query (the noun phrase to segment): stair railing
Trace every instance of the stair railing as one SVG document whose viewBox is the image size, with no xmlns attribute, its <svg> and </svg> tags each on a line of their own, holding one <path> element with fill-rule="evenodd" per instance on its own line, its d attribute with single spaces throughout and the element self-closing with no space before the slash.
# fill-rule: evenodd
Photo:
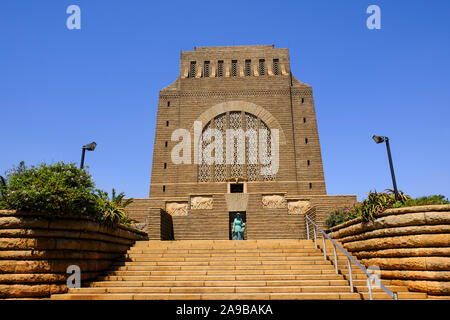
<svg viewBox="0 0 450 320">
<path fill-rule="evenodd" d="M 347 259 L 350 286 L 350 290 L 353 294 L 354 290 L 352 272 L 351 261 L 362 270 L 367 276 L 367 285 L 368 287 L 370 300 L 373 300 L 372 285 L 372 281 L 379 285 L 385 292 L 395 300 L 398 300 L 398 295 L 396 292 L 392 292 L 381 283 L 380 280 L 375 277 L 365 268 L 359 263 L 326 233 L 306 214 L 305 216 L 307 239 L 310 240 L 309 224 L 313 225 L 313 233 L 315 248 L 318 249 L 317 242 L 317 238 L 316 229 L 320 232 L 322 236 L 324 259 L 327 260 L 326 238 L 332 242 L 334 251 L 334 261 L 335 271 L 338 275 L 338 261 L 336 248 L 337 248 L 346 255 Z"/>
</svg>

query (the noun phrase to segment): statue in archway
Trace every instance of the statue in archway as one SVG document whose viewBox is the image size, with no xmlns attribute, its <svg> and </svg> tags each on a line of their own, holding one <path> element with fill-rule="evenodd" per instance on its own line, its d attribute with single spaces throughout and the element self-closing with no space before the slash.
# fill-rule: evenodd
<svg viewBox="0 0 450 320">
<path fill-rule="evenodd" d="M 235 240 L 244 240 L 245 224 L 242 219 L 240 215 L 240 213 L 237 213 L 235 218 L 233 222 L 232 229 L 232 239 Z"/>
</svg>

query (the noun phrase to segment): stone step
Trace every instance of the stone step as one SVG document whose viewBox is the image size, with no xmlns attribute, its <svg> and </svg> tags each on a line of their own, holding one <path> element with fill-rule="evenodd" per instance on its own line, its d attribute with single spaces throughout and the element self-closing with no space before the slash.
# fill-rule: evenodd
<svg viewBox="0 0 450 320">
<path fill-rule="evenodd" d="M 241 241 L 219 240 L 210 241 L 198 240 L 186 240 L 182 241 L 137 241 L 134 246 L 136 248 L 166 248 L 173 249 L 177 248 L 182 249 L 234 249 L 244 249 L 248 248 L 255 249 L 287 248 L 311 248 L 315 245 L 310 241 L 306 240 L 286 240 L 280 241 L 274 240 L 270 241 L 256 242 L 261 240 L 247 240 Z"/>
<path fill-rule="evenodd" d="M 266 251 L 271 250 L 276 251 L 280 251 L 284 249 L 292 249 L 291 252 L 301 252 L 301 249 L 313 249 L 318 250 L 312 245 L 300 245 L 270 246 L 255 247 L 249 246 L 241 246 L 237 247 L 227 246 L 216 246 L 210 245 L 199 246 L 201 245 L 191 247 L 187 246 L 146 246 L 142 245 L 133 248 L 133 250 L 144 250 L 157 252 L 157 250 L 176 250 L 180 252 L 184 252 L 181 250 L 204 250 L 203 253 L 207 250 L 214 252 L 214 251 L 229 250 L 235 250 L 245 252 L 244 250 L 249 250 L 253 251 L 258 250 Z"/>
<path fill-rule="evenodd" d="M 409 292 L 407 287 L 403 286 L 396 286 L 386 285 L 384 286 L 392 292 Z M 359 293 L 368 293 L 368 289 L 367 285 L 354 285 L 354 286 Z M 372 287 L 372 292 L 385 292 L 382 288 L 374 287 Z"/>
<path fill-rule="evenodd" d="M 342 280 L 264 280 L 228 281 L 105 281 L 91 282 L 89 287 L 168 287 L 190 287 L 197 286 L 195 287 L 211 286 L 215 287 L 220 286 L 229 286 L 233 287 L 248 286 L 319 286 L 348 286 L 348 281 L 340 279 Z"/>
<path fill-rule="evenodd" d="M 304 275 L 282 274 L 271 274 L 241 275 L 239 274 L 235 275 L 231 274 L 203 275 L 180 275 L 176 274 L 176 275 L 136 275 L 110 275 L 102 277 L 97 281 L 149 281 L 153 280 L 158 281 L 190 281 L 194 280 L 205 281 L 212 281 L 216 280 L 220 281 L 227 280 L 231 281 L 238 280 L 335 280 L 337 279 L 344 280 L 343 276 L 334 274 L 324 275 L 321 274 L 317 275 Z"/>
<path fill-rule="evenodd" d="M 411 292 L 398 292 L 398 299 L 401 300 L 425 299 L 427 298 L 427 294 L 425 293 Z M 373 299 L 376 300 L 393 300 L 391 296 L 384 292 L 374 292 L 373 295 Z M 370 299 L 369 293 L 363 292 L 365 293 L 360 293 L 363 300 L 368 300 Z"/>
<path fill-rule="evenodd" d="M 264 259 L 244 260 L 233 260 L 229 259 L 225 260 L 222 259 L 218 260 L 207 260 L 203 259 L 199 260 L 184 261 L 186 258 L 178 258 L 179 260 L 175 258 L 171 258 L 170 260 L 151 260 L 145 257 L 142 261 L 137 259 L 122 261 L 117 261 L 112 265 L 119 266 L 125 266 L 132 265 L 136 266 L 141 265 L 148 265 L 169 266 L 173 265 L 180 266 L 194 265 L 197 266 L 220 265 L 324 265 L 330 265 L 330 262 L 325 260 L 309 259 L 302 258 L 298 259 L 286 260 L 268 260 Z"/>
<path fill-rule="evenodd" d="M 139 262 L 148 261 L 160 261 L 158 262 L 167 261 L 179 262 L 186 261 L 235 261 L 238 263 L 242 261 L 250 261 L 254 260 L 263 261 L 307 261 L 316 260 L 321 258 L 321 256 L 315 255 L 311 255 L 279 256 L 216 256 L 212 257 L 208 256 L 192 257 L 190 256 L 186 257 L 182 255 L 175 256 L 169 257 L 161 257 L 149 256 L 142 254 L 130 254 L 122 258 L 118 259 L 118 261 L 141 261 Z"/>
<path fill-rule="evenodd" d="M 95 293 L 99 294 L 110 293 L 114 294 L 121 293 L 131 293 L 129 294 L 138 293 L 313 293 L 320 292 L 324 293 L 343 292 L 350 292 L 349 286 L 291 286 L 287 287 L 273 286 L 252 286 L 234 287 L 230 286 L 206 287 L 196 286 L 190 287 L 185 287 L 98 287 L 75 289 L 70 289 L 69 294 L 84 294 L 88 293 L 90 294 Z"/>
<path fill-rule="evenodd" d="M 125 257 L 148 258 L 169 258 L 173 257 L 206 258 L 248 258 L 253 259 L 259 257 L 278 257 L 283 259 L 286 257 L 310 257 L 308 256 L 321 257 L 323 260 L 323 255 L 316 251 L 311 251 L 309 252 L 292 252 L 288 253 L 276 252 L 268 252 L 262 253 L 254 252 L 232 253 L 189 253 L 185 254 L 179 253 L 150 253 L 130 252 L 125 255 Z"/>
<path fill-rule="evenodd" d="M 215 293 L 205 294 L 161 294 L 155 293 L 157 294 L 64 294 L 52 295 L 52 299 L 59 300 L 358 300 L 362 297 L 357 293 L 270 293 L 232 294 Z"/>
<path fill-rule="evenodd" d="M 139 248 L 133 248 L 128 251 L 127 254 L 152 254 L 189 255 L 193 254 L 212 255 L 247 255 L 245 254 L 269 255 L 298 254 L 307 253 L 324 254 L 318 249 L 311 248 L 297 249 L 293 248 L 287 249 L 274 248 L 270 249 L 177 249 L 162 249 L 141 247 Z"/>
<path fill-rule="evenodd" d="M 275 270 L 271 269 L 265 270 L 252 270 L 242 269 L 240 270 L 171 270 L 159 270 L 147 271 L 149 270 L 139 271 L 125 270 L 109 271 L 107 275 L 118 275 L 122 276 L 126 275 L 135 276 L 143 276 L 156 275 L 160 276 L 173 275 L 243 275 L 279 275 L 318 276 L 323 275 L 332 276 L 330 275 L 336 276 L 334 269 L 314 269 L 308 270 L 304 269 L 300 270 L 289 270 L 291 269 L 281 270 L 277 269 Z"/>
<path fill-rule="evenodd" d="M 295 265 L 228 265 L 230 266 L 222 265 L 207 265 L 203 266 L 195 265 L 189 265 L 177 266 L 171 265 L 167 266 L 155 265 L 136 265 L 132 265 L 124 266 L 116 266 L 118 272 L 119 271 L 127 270 L 134 271 L 142 271 L 165 270 L 231 270 L 245 270 L 249 269 L 260 270 L 271 270 L 275 269 L 282 270 L 314 270 L 318 271 L 326 269 L 327 270 L 331 270 L 334 272 L 333 266 L 324 264 L 310 265 L 312 264 L 306 265 L 299 264 Z"/>
</svg>

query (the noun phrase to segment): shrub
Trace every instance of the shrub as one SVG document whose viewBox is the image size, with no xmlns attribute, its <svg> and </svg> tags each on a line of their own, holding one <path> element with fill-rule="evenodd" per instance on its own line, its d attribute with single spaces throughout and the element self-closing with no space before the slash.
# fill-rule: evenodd
<svg viewBox="0 0 450 320">
<path fill-rule="evenodd" d="M 375 214 L 383 211 L 389 208 L 393 208 L 397 202 L 395 198 L 394 190 L 388 189 L 387 192 L 381 193 L 377 193 L 376 191 L 368 193 L 368 197 L 361 203 L 354 206 L 355 215 L 360 218 L 364 221 L 368 221 L 373 219 Z M 399 190 L 398 194 L 399 198 L 398 202 L 402 203 L 411 198 L 408 196 L 403 194 L 403 192 Z"/>
<path fill-rule="evenodd" d="M 362 219 L 362 221 L 366 222 L 374 219 L 374 215 L 390 208 L 394 208 L 414 206 L 438 204 L 447 204 L 450 202 L 442 195 L 434 195 L 412 199 L 410 196 L 406 195 L 401 191 L 399 191 L 399 201 L 396 201 L 394 191 L 388 188 L 385 193 L 369 192 L 368 197 L 363 201 L 354 205 L 353 207 L 345 209 L 338 209 L 330 213 L 326 221 L 326 226 L 329 228 L 343 223 L 350 220 L 358 217 Z"/>
<path fill-rule="evenodd" d="M 6 205 L 4 201 L 4 198 L 6 194 L 7 183 L 5 178 L 2 176 L 0 176 L 0 209 L 5 209 L 6 207 Z"/>
<path fill-rule="evenodd" d="M 97 202 L 93 192 L 94 184 L 90 175 L 84 170 L 77 168 L 75 164 L 67 164 L 60 162 L 53 165 L 41 164 L 37 166 L 26 167 L 22 161 L 20 165 L 10 170 L 7 176 L 7 182 L 3 192 L 3 201 L 6 208 L 22 211 L 29 211 L 44 212 L 50 216 L 69 215 L 77 214 L 82 215 L 96 216 L 97 212 L 96 207 Z"/>
<path fill-rule="evenodd" d="M 124 208 L 133 202 L 133 199 L 128 199 L 124 202 L 124 196 L 125 196 L 123 192 L 116 195 L 115 189 L 112 189 L 112 196 L 109 200 L 108 194 L 101 190 L 97 190 L 97 192 L 99 203 L 100 211 L 103 212 L 103 220 L 110 224 L 114 224 L 121 223 L 130 226 L 133 220 L 126 215 Z"/>
<path fill-rule="evenodd" d="M 330 228 L 343 223 L 352 219 L 356 218 L 356 217 L 352 211 L 348 208 L 340 208 L 338 209 L 337 209 L 331 213 L 329 215 L 326 221 L 326 228 Z"/>
<path fill-rule="evenodd" d="M 94 218 L 98 221 L 103 221 L 111 224 L 122 223 L 130 225 L 132 221 L 122 209 L 132 201 L 131 199 L 123 203 L 124 194 L 120 193 L 117 197 L 114 188 L 111 201 L 106 192 L 94 189 L 95 185 L 89 173 L 72 163 L 68 164 L 61 162 L 51 165 L 43 164 L 27 167 L 22 161 L 19 166 L 15 167 L 9 171 L 5 179 L 0 179 L 0 208 L 31 212 L 39 212 L 50 217 L 69 215 L 74 216 L 89 216 Z"/>
<path fill-rule="evenodd" d="M 403 207 L 414 206 L 431 205 L 444 204 L 448 204 L 450 203 L 448 199 L 446 199 L 444 195 L 433 195 L 429 196 L 425 196 L 413 199 L 410 198 L 403 203 L 396 203 L 395 207 Z"/>
</svg>

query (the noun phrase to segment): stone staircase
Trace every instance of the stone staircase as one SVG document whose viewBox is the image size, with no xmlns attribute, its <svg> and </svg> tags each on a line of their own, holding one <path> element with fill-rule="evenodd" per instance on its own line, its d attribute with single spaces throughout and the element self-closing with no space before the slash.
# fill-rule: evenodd
<svg viewBox="0 0 450 320">
<path fill-rule="evenodd" d="M 241 241 L 219 240 L 185 240 L 183 241 L 139 241 L 129 250 L 125 257 L 115 263 L 114 268 L 103 277 L 83 288 L 69 290 L 67 294 L 52 295 L 50 299 L 63 300 L 100 300 L 127 299 L 140 300 L 144 299 L 159 300 L 177 299 L 182 300 L 197 300 L 256 299 L 261 300 L 280 299 L 284 300 L 293 299 L 368 299 L 365 276 L 353 267 L 355 292 L 351 294 L 348 281 L 343 274 L 336 274 L 334 267 L 329 260 L 324 260 L 322 250 L 315 248 L 312 240 L 251 240 Z M 399 294 L 399 299 L 425 299 L 427 294 L 408 292 L 407 287 L 393 286 L 387 281 L 382 281 L 386 286 Z M 373 292 L 376 299 L 389 299 L 388 295 L 378 289 Z"/>
</svg>

